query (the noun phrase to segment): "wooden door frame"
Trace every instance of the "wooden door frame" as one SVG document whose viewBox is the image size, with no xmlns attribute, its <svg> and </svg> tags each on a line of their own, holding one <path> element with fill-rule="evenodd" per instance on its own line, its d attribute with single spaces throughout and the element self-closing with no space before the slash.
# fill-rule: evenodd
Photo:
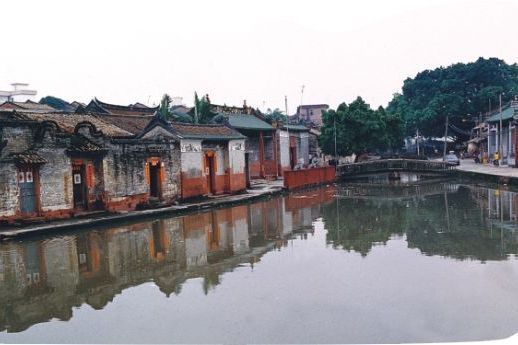
<svg viewBox="0 0 518 345">
<path fill-rule="evenodd" d="M 19 175 L 20 171 L 26 171 L 30 169 L 32 171 L 33 183 L 33 187 L 35 210 L 33 214 L 26 214 L 21 211 L 22 207 L 21 206 L 21 192 L 18 197 L 19 206 L 19 210 L 21 215 L 25 215 L 30 216 L 34 215 L 38 216 L 42 216 L 41 199 L 41 194 L 40 171 L 40 164 L 21 164 L 17 166 L 17 177 L 18 189 L 19 187 Z"/>
<path fill-rule="evenodd" d="M 207 180 L 207 190 L 208 194 L 215 194 L 216 192 L 216 156 L 215 152 L 211 150 L 212 151 L 206 151 L 204 154 L 205 171 Z M 207 170 L 208 168 L 208 172 L 207 174 Z"/>
<path fill-rule="evenodd" d="M 74 160 L 72 163 L 72 185 L 73 210 L 81 210 L 76 205 L 76 200 L 74 191 L 75 187 L 74 174 L 74 168 L 78 166 L 80 170 L 82 190 L 81 194 L 82 194 L 83 207 L 82 210 L 88 210 L 89 208 L 88 188 L 87 173 L 87 167 L 88 163 L 82 160 Z"/>
<path fill-rule="evenodd" d="M 152 183 L 151 175 L 151 166 L 157 166 L 156 175 L 157 173 L 157 196 L 152 196 L 161 200 L 163 191 L 162 185 L 163 181 L 162 177 L 163 173 L 162 160 L 160 157 L 151 157 L 146 160 L 146 171 L 145 171 L 149 188 L 149 195 L 151 198 L 151 181 Z"/>
</svg>

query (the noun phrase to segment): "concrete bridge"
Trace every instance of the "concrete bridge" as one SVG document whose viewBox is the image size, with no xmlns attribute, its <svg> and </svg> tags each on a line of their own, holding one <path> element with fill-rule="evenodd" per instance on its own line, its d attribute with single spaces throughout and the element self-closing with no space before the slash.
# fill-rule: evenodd
<svg viewBox="0 0 518 345">
<path fill-rule="evenodd" d="M 456 169 L 456 167 L 449 163 L 441 161 L 420 160 L 410 159 L 382 159 L 380 160 L 376 160 L 357 163 L 342 164 L 337 167 L 337 178 L 343 177 L 342 178 L 380 173 L 393 172 L 406 172 L 429 173 L 444 175 L 448 174 Z"/>
</svg>

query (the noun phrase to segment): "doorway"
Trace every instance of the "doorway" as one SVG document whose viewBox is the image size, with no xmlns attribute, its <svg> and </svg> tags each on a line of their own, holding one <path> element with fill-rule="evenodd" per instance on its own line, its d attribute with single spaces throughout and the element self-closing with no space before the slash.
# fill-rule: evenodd
<svg viewBox="0 0 518 345">
<path fill-rule="evenodd" d="M 250 179 L 251 181 L 250 172 L 250 154 L 249 152 L 245 152 L 245 167 L 244 169 L 246 181 L 246 187 L 249 188 L 251 187 Z"/>
<path fill-rule="evenodd" d="M 88 205 L 87 200 L 87 193 L 86 172 L 86 168 L 85 164 L 73 164 L 72 169 L 73 181 L 73 189 L 74 209 L 82 210 L 86 210 Z"/>
<path fill-rule="evenodd" d="M 20 194 L 19 198 L 20 202 L 20 210 L 22 214 L 27 216 L 32 215 L 36 215 L 38 210 L 38 192 L 37 194 L 35 179 L 37 178 L 36 174 L 38 173 L 37 169 L 29 166 L 27 167 L 20 167 L 18 171 L 18 181 L 20 190 Z"/>
<path fill-rule="evenodd" d="M 156 198 L 160 198 L 161 196 L 161 162 L 158 160 L 151 160 L 148 165 L 149 173 L 150 195 L 150 197 Z"/>
<path fill-rule="evenodd" d="M 207 190 L 209 194 L 215 194 L 216 190 L 215 171 L 215 156 L 214 152 L 210 151 L 205 154 L 205 171 L 207 182 Z"/>
<path fill-rule="evenodd" d="M 297 163 L 297 156 L 296 147 L 292 146 L 291 145 L 289 149 L 290 161 L 290 169 L 293 170 Z"/>
</svg>

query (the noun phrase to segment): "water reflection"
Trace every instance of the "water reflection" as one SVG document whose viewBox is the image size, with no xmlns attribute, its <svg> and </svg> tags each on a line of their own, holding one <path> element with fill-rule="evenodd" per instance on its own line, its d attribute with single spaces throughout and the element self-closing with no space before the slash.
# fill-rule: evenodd
<svg viewBox="0 0 518 345">
<path fill-rule="evenodd" d="M 518 194 L 511 191 L 459 184 L 446 181 L 432 181 L 402 185 L 359 183 L 324 188 L 254 203 L 173 218 L 164 218 L 132 224 L 74 233 L 67 235 L 0 244 L 0 330 L 10 332 L 22 332 L 32 325 L 54 319 L 71 320 L 73 308 L 86 304 L 97 310 L 103 309 L 126 288 L 152 281 L 166 297 L 181 295 L 183 283 L 192 278 L 201 278 L 204 293 L 208 294 L 220 284 L 222 275 L 244 265 L 253 268 L 267 252 L 283 249 L 292 238 L 306 239 L 315 232 L 314 221 L 321 218 L 327 231 L 326 242 L 331 248 L 342 249 L 368 256 L 374 246 L 384 245 L 392 238 L 404 239 L 410 249 L 416 249 L 427 255 L 439 255 L 456 259 L 491 260 L 504 260 L 518 251 L 517 224 Z"/>
<path fill-rule="evenodd" d="M 333 247 L 358 252 L 365 257 L 370 252 L 373 246 L 385 243 L 395 236 L 405 236 L 409 248 L 416 248 L 426 255 L 440 255 L 458 259 L 473 259 L 482 261 L 506 259 L 511 254 L 516 254 L 518 250 L 517 217 L 518 207 L 518 193 L 507 190 L 493 189 L 481 186 L 463 185 L 445 181 L 430 181 L 406 186 L 385 185 L 381 186 L 365 183 L 343 186 L 338 189 L 334 207 L 324 207 L 323 212 L 324 225 L 328 231 L 327 240 Z"/>
<path fill-rule="evenodd" d="M 126 288 L 152 280 L 166 296 L 180 293 L 182 283 L 191 278 L 202 277 L 205 294 L 219 283 L 221 274 L 243 264 L 254 265 L 266 251 L 287 245 L 287 239 L 293 236 L 305 236 L 313 231 L 312 221 L 320 215 L 322 203 L 329 202 L 334 194 L 333 189 L 322 189 L 285 198 L 276 198 L 266 201 L 175 218 L 167 218 L 95 231 L 89 231 L 41 240 L 26 240 L 19 242 L 10 242 L 0 245 L 0 329 L 19 333 L 33 324 L 53 319 L 68 320 L 72 315 L 72 307 L 85 303 L 96 309 L 102 309 L 119 293 Z"/>
</svg>

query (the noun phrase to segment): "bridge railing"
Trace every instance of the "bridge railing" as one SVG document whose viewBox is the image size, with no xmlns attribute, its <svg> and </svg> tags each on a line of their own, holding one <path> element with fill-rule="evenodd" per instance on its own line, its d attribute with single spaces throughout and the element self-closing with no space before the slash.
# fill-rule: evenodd
<svg viewBox="0 0 518 345">
<path fill-rule="evenodd" d="M 385 159 L 381 160 L 377 160 L 339 165 L 337 168 L 339 175 L 353 175 L 380 172 L 397 171 L 433 172 L 447 172 L 455 169 L 455 166 L 447 162 L 409 159 Z"/>
</svg>

